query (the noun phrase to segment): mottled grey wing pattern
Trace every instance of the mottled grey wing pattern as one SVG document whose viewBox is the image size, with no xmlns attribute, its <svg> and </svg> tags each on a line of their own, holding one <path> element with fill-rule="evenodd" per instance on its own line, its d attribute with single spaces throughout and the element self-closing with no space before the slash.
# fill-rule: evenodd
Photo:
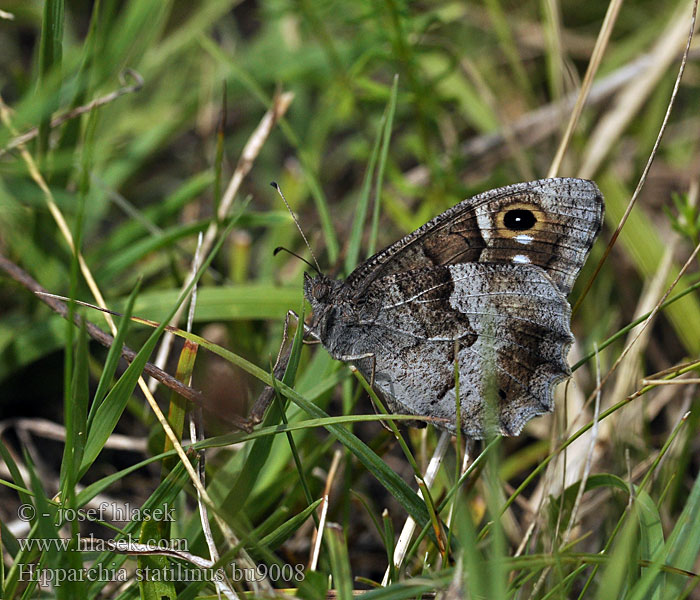
<svg viewBox="0 0 700 600">
<path fill-rule="evenodd" d="M 542 269 L 529 265 L 511 265 L 464 263 L 391 275 L 381 279 L 370 290 L 358 319 L 358 327 L 365 330 L 362 334 L 348 336 L 355 341 L 347 350 L 355 356 L 374 352 L 374 359 L 358 360 L 358 367 L 370 378 L 374 360 L 375 384 L 396 411 L 447 419 L 446 430 L 456 431 L 455 379 L 454 374 L 456 341 L 460 378 L 461 422 L 463 433 L 474 438 L 482 438 L 488 428 L 506 435 L 517 435 L 531 417 L 552 411 L 552 387 L 569 374 L 566 356 L 573 339 L 569 329 L 570 307 Z M 490 417 L 493 425 L 486 427 Z"/>
<path fill-rule="evenodd" d="M 602 196 L 595 183 L 587 180 L 568 178 L 552 178 L 497 188 L 464 200 L 361 264 L 347 279 L 346 283 L 355 290 L 356 297 L 360 297 L 375 280 L 389 274 L 420 268 L 469 262 L 528 263 L 544 268 L 563 293 L 568 295 L 602 224 L 603 205 Z M 515 217 L 530 211 L 536 219 L 532 227 L 521 229 L 508 228 L 509 215 Z"/>
<path fill-rule="evenodd" d="M 457 361 L 459 372 L 461 429 L 472 438 L 483 438 L 488 430 L 515 436 L 532 417 L 553 410 L 553 385 L 570 375 L 566 357 L 573 338 L 569 328 L 570 308 L 566 298 L 602 224 L 603 200 L 594 182 L 559 178 L 507 186 L 467 199 L 360 265 L 344 282 L 321 277 L 305 280 L 305 293 L 315 311 L 311 329 L 335 358 L 354 361 L 368 379 L 374 375 L 376 388 L 383 394 L 394 411 L 447 419 L 441 427 L 453 432 L 457 429 L 454 368 Z"/>
</svg>

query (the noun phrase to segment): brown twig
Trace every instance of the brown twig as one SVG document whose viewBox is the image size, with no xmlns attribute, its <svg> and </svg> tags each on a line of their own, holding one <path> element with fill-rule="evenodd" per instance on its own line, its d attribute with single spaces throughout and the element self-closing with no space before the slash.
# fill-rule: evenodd
<svg viewBox="0 0 700 600">
<path fill-rule="evenodd" d="M 68 319 L 69 312 L 67 304 L 53 297 L 25 271 L 1 254 L 0 255 L 0 268 L 21 285 L 34 293 L 53 310 L 65 319 Z M 184 384 L 171 375 L 152 364 L 147 362 L 144 368 L 145 373 L 155 378 L 161 383 L 187 399 L 207 410 L 207 404 L 205 396 L 199 391 Z M 114 337 L 105 332 L 90 321 L 86 320 L 86 331 L 91 338 L 108 348 L 114 343 Z M 251 428 L 247 420 L 237 416 L 228 416 L 216 415 L 225 419 L 238 428 L 249 432 Z M 125 345 L 121 348 L 121 355 L 127 362 L 132 362 L 138 353 Z M 81 317 L 75 313 L 73 318 L 76 325 L 81 326 Z"/>
</svg>

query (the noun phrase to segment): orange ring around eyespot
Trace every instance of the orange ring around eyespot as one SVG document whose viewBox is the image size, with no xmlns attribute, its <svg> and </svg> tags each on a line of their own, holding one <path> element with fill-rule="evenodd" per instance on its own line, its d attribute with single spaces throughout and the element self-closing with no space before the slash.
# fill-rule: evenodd
<svg viewBox="0 0 700 600">
<path fill-rule="evenodd" d="M 533 232 L 538 232 L 542 226 L 540 225 L 545 219 L 545 214 L 543 210 L 534 203 L 521 202 L 510 203 L 502 207 L 497 216 L 496 225 L 498 234 L 507 237 L 512 238 L 518 235 L 524 234 L 529 235 Z M 510 210 L 529 210 L 535 217 L 535 224 L 530 228 L 526 230 L 516 230 L 508 228 L 504 222 L 505 216 Z"/>
</svg>

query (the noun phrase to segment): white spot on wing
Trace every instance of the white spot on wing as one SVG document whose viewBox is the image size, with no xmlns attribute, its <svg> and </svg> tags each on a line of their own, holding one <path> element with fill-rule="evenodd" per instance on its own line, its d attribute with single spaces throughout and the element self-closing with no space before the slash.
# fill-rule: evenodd
<svg viewBox="0 0 700 600">
<path fill-rule="evenodd" d="M 529 264 L 531 262 L 529 257 L 519 254 L 513 257 L 512 261 L 515 263 Z"/>
<path fill-rule="evenodd" d="M 529 235 L 525 234 L 519 234 L 515 236 L 514 237 L 515 241 L 519 242 L 518 243 L 526 245 L 531 243 L 533 241 L 533 237 Z"/>
</svg>

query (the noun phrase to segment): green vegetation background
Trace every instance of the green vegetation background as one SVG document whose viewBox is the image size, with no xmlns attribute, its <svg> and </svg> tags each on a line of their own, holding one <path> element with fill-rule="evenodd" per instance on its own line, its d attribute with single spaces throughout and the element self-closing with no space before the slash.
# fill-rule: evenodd
<svg viewBox="0 0 700 600">
<path fill-rule="evenodd" d="M 109 308 L 164 322 L 172 311 L 191 267 L 199 232 L 209 228 L 231 178 L 250 165 L 216 237 L 221 246 L 200 279 L 193 331 L 219 346 L 198 349 L 192 386 L 205 392 L 204 426 L 213 539 L 235 590 L 266 591 L 235 577 L 230 565 L 304 566 L 305 582 L 269 577 L 257 585 L 291 589 L 305 597 L 323 597 L 328 584 L 342 597 L 380 582 L 407 513 L 425 530 L 390 587 L 371 594 L 394 599 L 441 591 L 450 598 L 694 598 L 700 536 L 697 432 L 700 413 L 696 384 L 644 386 L 641 378 L 689 361 L 691 379 L 700 349 L 700 306 L 695 259 L 645 334 L 603 386 L 599 399 L 604 418 L 589 442 L 592 423 L 597 371 L 605 379 L 631 339 L 624 327 L 653 309 L 698 243 L 698 208 L 700 72 L 693 48 L 669 124 L 645 186 L 615 246 L 573 318 L 575 385 L 560 387 L 556 416 L 535 420 L 521 438 L 472 447 L 473 471 L 458 485 L 460 440 L 453 441 L 427 500 L 415 495 L 414 469 L 422 473 L 439 436 L 433 429 L 401 430 L 404 447 L 380 424 L 360 383 L 320 348 L 296 347 L 280 396 L 288 403 L 286 418 L 274 409 L 254 435 L 234 431 L 229 420 L 245 414 L 263 386 L 280 345 L 285 313 L 302 307 L 302 261 L 272 251 L 279 245 L 309 256 L 292 221 L 269 182 L 278 180 L 324 269 L 340 277 L 360 260 L 471 194 L 497 186 L 546 176 L 572 111 L 560 102 L 578 90 L 609 7 L 605 2 L 403 2 L 399 0 L 127 1 L 66 2 L 6 1 L 0 14 L 0 90 L 4 107 L 0 140 L 0 252 L 51 292 L 96 302 L 56 219 L 62 213 Z M 0 277 L 0 401 L 3 565 L 0 597 L 191 597 L 217 593 L 212 585 L 181 582 L 138 584 L 135 569 L 162 558 L 57 549 L 21 549 L 18 539 L 77 538 L 77 532 L 188 540 L 190 553 L 209 558 L 192 483 L 178 459 L 159 456 L 167 446 L 161 426 L 134 385 L 155 340 L 149 327 L 121 328 L 130 347 L 144 350 L 129 370 L 4 273 Z M 622 5 L 595 77 L 594 90 L 556 175 L 592 177 L 606 198 L 606 226 L 570 299 L 580 298 L 640 179 L 669 103 L 691 19 L 690 3 L 638 1 Z M 56 516 L 58 508 L 92 507 L 98 496 L 143 507 L 175 506 L 177 519 L 166 528 L 140 523 L 70 523 Z M 127 583 L 76 582 L 46 589 L 21 579 L 22 564 L 57 570 L 102 565 L 128 569 Z M 249 164 L 240 154 L 274 99 L 288 91 L 295 96 Z M 315 515 L 336 453 L 339 466 L 331 482 L 326 529 L 316 569 L 308 569 Z M 101 105 L 52 128 L 51 120 L 98 99 Z M 164 410 L 182 416 L 182 405 L 162 389 L 156 394 Z M 35 505 L 38 516 L 23 524 L 16 513 L 20 503 Z M 78 307 L 80 315 L 107 329 L 99 312 Z M 35 128 L 34 135 L 23 148 L 16 137 Z M 140 281 L 133 306 L 127 301 Z"/>
</svg>

